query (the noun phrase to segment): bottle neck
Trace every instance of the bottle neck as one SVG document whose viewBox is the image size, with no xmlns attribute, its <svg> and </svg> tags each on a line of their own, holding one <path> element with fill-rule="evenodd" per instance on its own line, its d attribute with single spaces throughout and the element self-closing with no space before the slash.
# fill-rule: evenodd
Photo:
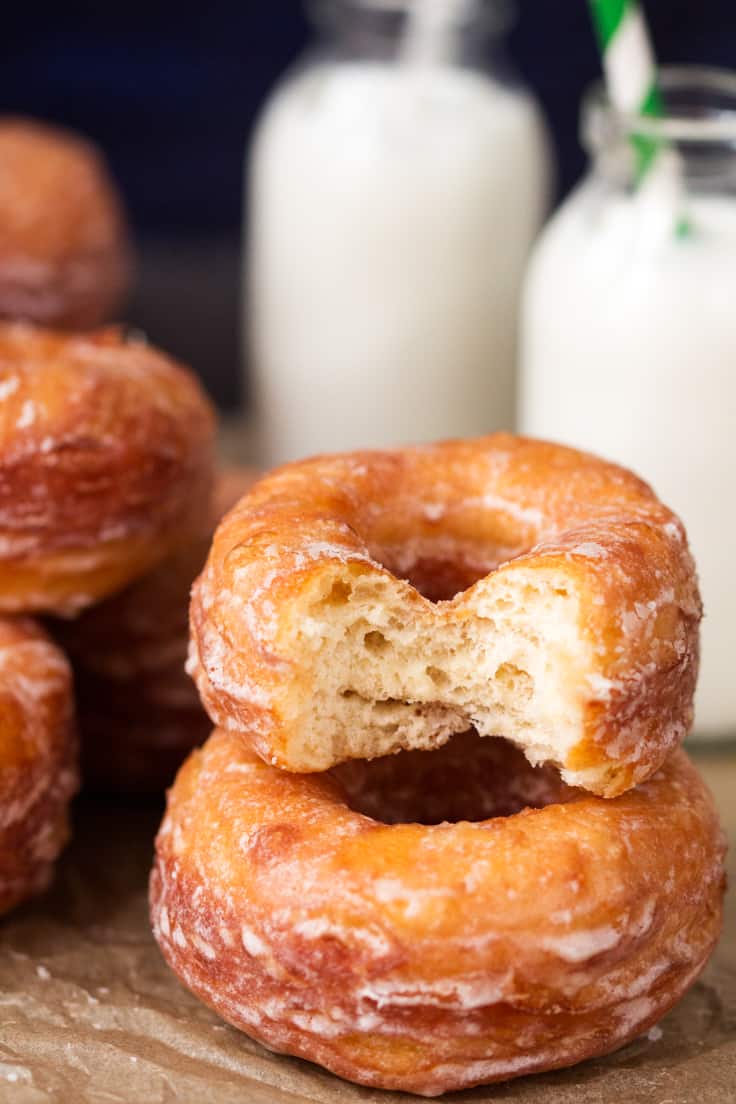
<svg viewBox="0 0 736 1104">
<path fill-rule="evenodd" d="M 676 162 L 679 184 L 687 194 L 706 193 L 726 193 L 736 195 L 736 72 L 698 67 L 663 68 L 660 75 L 660 86 L 665 113 L 660 117 L 619 114 L 610 104 L 602 87 L 597 86 L 584 98 L 581 125 L 583 143 L 590 155 L 595 171 L 613 185 L 625 190 L 632 190 L 641 184 L 641 146 L 654 151 L 648 174 L 655 169 L 659 154 Z"/>
<path fill-rule="evenodd" d="M 344 59 L 421 64 L 443 64 L 482 65 L 502 43 L 512 19 L 511 5 L 505 0 L 308 0 L 308 7 L 324 51 Z"/>
</svg>

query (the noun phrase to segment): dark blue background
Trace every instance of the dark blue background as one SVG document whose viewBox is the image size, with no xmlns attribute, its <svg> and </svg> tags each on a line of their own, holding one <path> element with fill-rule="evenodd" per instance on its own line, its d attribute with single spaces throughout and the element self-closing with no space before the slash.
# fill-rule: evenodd
<svg viewBox="0 0 736 1104">
<path fill-rule="evenodd" d="M 186 334 L 189 311 L 185 288 L 170 289 L 159 255 L 147 257 L 146 242 L 157 235 L 180 241 L 195 237 L 236 243 L 241 214 L 242 156 L 256 112 L 274 81 L 305 44 L 309 31 L 298 0 L 273 0 L 252 4 L 237 0 L 214 0 L 196 5 L 102 0 L 98 3 L 12 4 L 3 13 L 0 47 L 0 105 L 3 110 L 35 114 L 82 130 L 101 143 L 122 186 L 143 248 L 142 286 L 132 311 L 135 320 L 153 330 L 153 336 L 197 363 L 223 402 L 233 402 L 236 377 L 237 257 L 235 243 L 226 258 L 221 245 L 211 278 L 220 290 Z M 561 191 L 565 191 L 581 172 L 583 160 L 577 141 L 578 106 L 582 90 L 600 71 L 585 0 L 522 0 L 509 46 L 517 65 L 537 93 L 550 122 L 558 151 Z M 645 6 L 662 62 L 706 62 L 736 67 L 736 0 L 650 0 Z M 195 303 L 207 298 L 207 288 L 191 295 Z"/>
<path fill-rule="evenodd" d="M 307 28 L 298 0 L 269 0 L 265 3 L 219 0 L 194 6 L 169 3 L 134 4 L 105 0 L 97 4 L 71 3 L 48 5 L 11 5 L 4 13 L 0 50 L 0 102 L 3 108 L 33 113 L 74 126 L 92 135 L 103 145 L 126 192 L 136 223 L 143 227 L 211 230 L 238 225 L 242 152 L 256 112 L 275 79 L 306 42 Z M 580 92 L 600 69 L 584 0 L 522 0 L 510 47 L 518 66 L 535 88 L 550 119 L 560 153 L 562 187 L 567 188 L 583 164 L 577 143 L 577 115 Z M 732 0 L 649 0 L 646 8 L 661 61 L 701 61 L 736 66 L 736 3 Z"/>
</svg>

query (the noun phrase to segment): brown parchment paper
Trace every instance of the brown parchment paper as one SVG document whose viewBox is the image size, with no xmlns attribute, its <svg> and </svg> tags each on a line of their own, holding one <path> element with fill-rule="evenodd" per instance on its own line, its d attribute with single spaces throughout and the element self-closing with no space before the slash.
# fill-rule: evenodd
<svg viewBox="0 0 736 1104">
<path fill-rule="evenodd" d="M 74 841 L 60 865 L 54 886 L 44 898 L 12 914 L 0 924 L 0 1101 L 15 1104 L 153 1104 L 175 1100 L 208 1104 L 353 1104 L 358 1101 L 391 1104 L 420 1098 L 359 1088 L 299 1060 L 271 1054 L 221 1022 L 188 994 L 168 971 L 149 933 L 145 887 L 160 809 L 81 800 L 77 808 Z M 736 1101 L 736 902 L 730 893 L 725 936 L 704 977 L 659 1027 L 617 1054 L 563 1071 L 444 1097 L 445 1101 L 512 1101 L 525 1104 L 726 1104 Z M 732 842 L 736 844 L 736 758 L 702 759 L 701 766 L 715 790 Z M 736 880 L 736 865 L 731 854 L 731 879 Z"/>
</svg>

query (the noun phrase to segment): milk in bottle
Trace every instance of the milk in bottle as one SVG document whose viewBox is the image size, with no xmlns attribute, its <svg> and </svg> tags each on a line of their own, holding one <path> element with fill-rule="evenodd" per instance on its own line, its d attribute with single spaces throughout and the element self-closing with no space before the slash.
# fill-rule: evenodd
<svg viewBox="0 0 736 1104">
<path fill-rule="evenodd" d="M 259 125 L 250 164 L 246 313 L 248 368 L 254 379 L 266 463 L 317 452 L 475 434 L 510 425 L 514 417 L 517 305 L 524 264 L 545 209 L 549 171 L 546 139 L 538 110 L 530 95 L 506 77 L 496 54 L 502 27 L 494 22 L 502 5 L 459 0 L 373 0 L 333 0 L 317 8 L 330 45 L 294 71 L 272 96 Z"/>
</svg>

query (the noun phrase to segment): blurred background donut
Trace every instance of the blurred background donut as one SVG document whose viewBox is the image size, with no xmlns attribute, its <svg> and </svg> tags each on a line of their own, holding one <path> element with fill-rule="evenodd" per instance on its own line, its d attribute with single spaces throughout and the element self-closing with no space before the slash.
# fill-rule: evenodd
<svg viewBox="0 0 736 1104">
<path fill-rule="evenodd" d="M 132 254 L 121 202 L 100 151 L 90 142 L 68 131 L 26 118 L 0 117 L 0 318 L 25 320 L 72 329 L 90 329 L 120 313 L 132 275 Z"/>
<path fill-rule="evenodd" d="M 69 335 L 21 323 L 0 323 L 0 609 L 6 612 L 42 612 L 69 616 L 116 592 L 157 565 L 197 532 L 211 492 L 214 418 L 209 402 L 191 372 L 143 341 L 126 338 L 115 328 L 84 335 Z"/>
</svg>

